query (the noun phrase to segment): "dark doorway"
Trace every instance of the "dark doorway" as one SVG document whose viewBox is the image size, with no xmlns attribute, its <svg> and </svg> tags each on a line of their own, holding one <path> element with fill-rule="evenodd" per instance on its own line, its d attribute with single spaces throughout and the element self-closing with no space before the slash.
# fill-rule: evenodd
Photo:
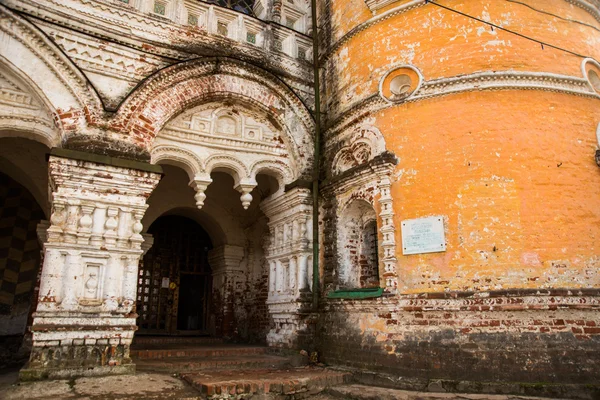
<svg viewBox="0 0 600 400">
<path fill-rule="evenodd" d="M 211 271 L 207 257 L 212 246 L 209 236 L 199 224 L 188 218 L 177 216 L 163 216 L 154 222 L 148 232 L 153 235 L 154 243 L 140 264 L 138 286 L 137 310 L 140 333 L 153 334 L 208 334 L 208 326 L 212 280 Z"/>
</svg>

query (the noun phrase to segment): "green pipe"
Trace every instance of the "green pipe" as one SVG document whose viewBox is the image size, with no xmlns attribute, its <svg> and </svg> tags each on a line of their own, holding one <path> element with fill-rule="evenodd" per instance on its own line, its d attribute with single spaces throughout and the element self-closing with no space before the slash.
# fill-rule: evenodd
<svg viewBox="0 0 600 400">
<path fill-rule="evenodd" d="M 321 125 L 320 92 L 319 57 L 318 25 L 317 22 L 317 0 L 312 0 L 311 4 L 312 18 L 313 56 L 314 89 L 315 105 L 315 123 L 314 146 L 314 163 L 312 181 L 313 209 L 313 283 L 312 287 L 313 301 L 313 311 L 318 311 L 318 306 L 320 289 L 319 284 L 319 212 L 318 207 L 319 185 Z"/>
</svg>

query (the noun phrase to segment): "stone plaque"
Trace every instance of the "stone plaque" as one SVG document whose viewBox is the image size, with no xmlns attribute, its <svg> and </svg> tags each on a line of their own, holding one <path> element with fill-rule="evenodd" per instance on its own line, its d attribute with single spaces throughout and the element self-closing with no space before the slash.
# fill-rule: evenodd
<svg viewBox="0 0 600 400">
<path fill-rule="evenodd" d="M 402 233 L 402 239 L 403 255 L 427 253 L 446 251 L 446 247 L 443 217 L 440 216 L 431 217 L 407 220 L 402 221 L 401 229 Z"/>
</svg>

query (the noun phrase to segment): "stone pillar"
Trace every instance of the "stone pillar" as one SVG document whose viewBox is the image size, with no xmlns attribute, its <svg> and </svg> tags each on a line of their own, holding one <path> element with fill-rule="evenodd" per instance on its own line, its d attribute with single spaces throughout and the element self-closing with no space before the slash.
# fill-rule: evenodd
<svg viewBox="0 0 600 400">
<path fill-rule="evenodd" d="M 210 265 L 213 273 L 213 303 L 219 308 L 214 311 L 217 313 L 217 333 L 224 337 L 230 337 L 234 334 L 235 322 L 235 310 L 234 303 L 235 299 L 241 297 L 243 293 L 245 275 L 241 263 L 244 253 L 243 247 L 230 245 L 224 245 L 210 251 L 208 256 Z"/>
<path fill-rule="evenodd" d="M 308 235 L 307 225 L 312 215 L 312 199 L 310 190 L 301 188 L 295 188 L 274 199 L 265 200 L 261 204 L 261 208 L 269 220 L 269 230 L 272 236 L 266 251 L 266 257 L 271 268 L 269 272 L 271 285 L 267 302 L 270 315 L 273 321 L 273 327 L 267 335 L 267 343 L 272 347 L 295 348 L 299 333 L 306 330 L 306 322 L 304 316 L 311 303 L 307 282 L 308 274 L 306 262 L 312 252 L 312 243 Z"/>
<path fill-rule="evenodd" d="M 141 219 L 147 207 L 146 200 L 158 183 L 161 175 L 160 167 L 148 164 L 115 159 L 73 151 L 54 149 L 49 157 L 49 174 L 52 214 L 44 245 L 44 256 L 38 301 L 31 328 L 33 339 L 33 346 L 29 362 L 21 371 L 20 376 L 23 380 L 129 373 L 135 372 L 135 367 L 129 356 L 129 349 L 136 326 L 136 315 L 132 311 L 137 283 L 137 265 L 142 254 Z"/>
</svg>

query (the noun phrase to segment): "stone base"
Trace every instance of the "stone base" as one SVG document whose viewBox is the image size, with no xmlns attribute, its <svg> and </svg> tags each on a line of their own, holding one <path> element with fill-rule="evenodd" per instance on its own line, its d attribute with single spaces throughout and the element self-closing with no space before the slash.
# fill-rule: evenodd
<svg viewBox="0 0 600 400">
<path fill-rule="evenodd" d="M 31 381 L 49 379 L 67 379 L 81 377 L 85 377 L 113 375 L 135 374 L 136 370 L 136 367 L 134 363 L 122 365 L 114 366 L 78 367 L 66 368 L 54 367 L 56 368 L 30 368 L 29 362 L 19 371 L 19 381 Z"/>
<path fill-rule="evenodd" d="M 529 383 L 505 381 L 501 382 L 465 380 L 455 380 L 420 378 L 409 378 L 396 375 L 370 371 L 360 368 L 333 367 L 330 369 L 351 373 L 353 378 L 353 382 L 368 386 L 363 387 L 363 392 L 367 392 L 364 388 L 378 388 L 374 391 L 384 390 L 388 395 L 393 395 L 394 389 L 404 391 L 416 391 L 420 393 L 466 393 L 481 395 L 507 395 L 528 396 L 570 399 L 600 399 L 600 384 L 593 382 L 585 384 L 568 384 L 544 382 Z M 350 393 L 338 393 L 349 398 L 361 398 L 358 396 L 350 396 Z M 385 399 L 386 397 L 371 393 L 377 397 L 367 397 Z M 389 398 L 402 398 L 398 396 Z"/>
</svg>

